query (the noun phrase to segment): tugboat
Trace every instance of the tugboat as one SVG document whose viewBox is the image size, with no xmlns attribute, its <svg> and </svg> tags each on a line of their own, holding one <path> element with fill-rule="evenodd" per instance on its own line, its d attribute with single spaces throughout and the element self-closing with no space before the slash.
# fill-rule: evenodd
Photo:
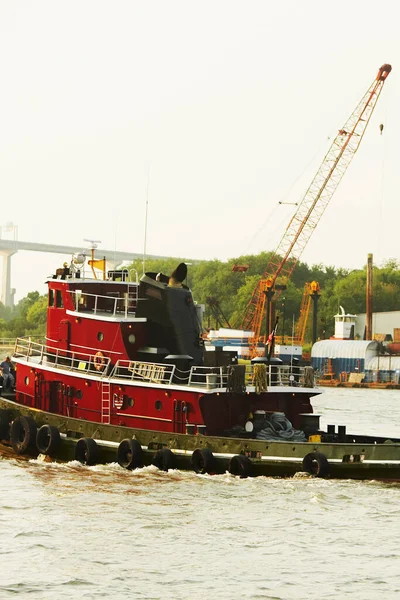
<svg viewBox="0 0 400 600">
<path fill-rule="evenodd" d="M 321 477 L 368 478 L 400 478 L 400 440 L 346 434 L 343 428 L 320 431 L 319 415 L 314 414 L 310 399 L 322 391 L 315 386 L 311 367 L 285 364 L 271 357 L 259 357 L 247 364 L 238 364 L 233 352 L 206 351 L 202 336 L 200 311 L 186 285 L 187 265 L 181 262 L 170 276 L 149 272 L 131 281 L 129 269 L 106 270 L 106 259 L 95 260 L 92 248 L 91 277 L 85 274 L 85 253 L 75 256 L 48 279 L 47 329 L 45 343 L 40 344 L 28 338 L 17 338 L 11 359 L 16 368 L 16 391 L 4 392 L 0 398 L 0 440 L 17 454 L 45 455 L 55 460 L 77 460 L 85 464 L 116 462 L 128 470 L 152 464 L 163 470 L 174 468 L 191 469 L 199 473 L 229 473 L 243 477 L 250 475 L 291 476 L 301 471 Z"/>
</svg>

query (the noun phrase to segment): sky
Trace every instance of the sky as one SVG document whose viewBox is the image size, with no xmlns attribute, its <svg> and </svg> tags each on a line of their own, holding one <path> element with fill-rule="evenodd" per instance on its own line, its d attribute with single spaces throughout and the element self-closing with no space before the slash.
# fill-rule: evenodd
<svg viewBox="0 0 400 600">
<path fill-rule="evenodd" d="M 7 222 L 18 227 L 18 240 L 88 247 L 85 238 L 101 240 L 100 248 L 158 255 L 221 260 L 276 249 L 296 206 L 292 203 L 300 201 L 334 138 L 371 84 L 383 63 L 393 66 L 358 151 L 300 258 L 307 263 L 361 269 L 371 252 L 377 265 L 393 258 L 400 260 L 398 237 L 400 222 L 398 144 L 400 129 L 400 44 L 396 0 L 371 1 L 269 0 L 70 0 L 0 1 L 0 42 L 2 91 L 0 95 L 0 231 L 5 239 Z M 16 288 L 16 301 L 34 289 L 44 293 L 44 280 L 65 257 L 19 251 L 12 259 L 12 286 Z"/>
</svg>

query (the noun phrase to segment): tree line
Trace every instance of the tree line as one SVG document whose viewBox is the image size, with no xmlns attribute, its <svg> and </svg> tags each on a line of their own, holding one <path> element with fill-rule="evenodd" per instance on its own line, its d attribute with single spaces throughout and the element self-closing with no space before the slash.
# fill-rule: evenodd
<svg viewBox="0 0 400 600">
<path fill-rule="evenodd" d="M 187 280 L 183 282 L 192 289 L 194 299 L 197 303 L 205 305 L 203 327 L 213 329 L 220 325 L 209 302 L 210 297 L 217 302 L 222 314 L 232 327 L 240 328 L 247 307 L 253 291 L 262 277 L 271 257 L 271 253 L 263 252 L 257 255 L 245 255 L 224 262 L 216 259 L 195 262 L 189 259 L 170 259 L 147 260 L 145 264 L 146 271 L 170 275 L 181 261 L 189 263 Z M 285 335 L 291 335 L 292 326 L 296 324 L 299 316 L 304 287 L 307 282 L 317 281 L 320 287 L 320 298 L 318 304 L 318 335 L 320 339 L 329 338 L 334 333 L 334 315 L 338 313 L 341 305 L 349 314 L 365 313 L 366 299 L 366 265 L 360 269 L 350 270 L 319 264 L 310 266 L 300 261 L 286 284 L 286 289 L 276 298 L 276 312 L 281 315 L 278 334 L 282 335 L 282 328 L 285 322 Z M 13 307 L 6 307 L 0 303 L 0 337 L 7 338 L 30 335 L 35 336 L 43 336 L 45 332 L 47 297 L 36 291 L 30 293 Z M 398 310 L 400 306 L 400 266 L 396 260 L 391 259 L 379 267 L 373 267 L 373 312 Z M 132 276 L 140 278 L 143 271 L 143 263 L 138 258 L 128 268 Z M 310 343 L 312 334 L 311 317 L 309 320 L 305 340 Z M 248 267 L 247 270 L 238 270 L 237 267 Z"/>
</svg>

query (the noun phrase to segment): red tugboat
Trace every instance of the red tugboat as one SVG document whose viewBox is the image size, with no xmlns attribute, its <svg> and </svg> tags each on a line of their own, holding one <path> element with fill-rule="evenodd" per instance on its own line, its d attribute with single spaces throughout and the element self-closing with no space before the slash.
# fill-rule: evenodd
<svg viewBox="0 0 400 600">
<path fill-rule="evenodd" d="M 379 448 L 390 450 L 384 439 L 357 439 L 342 432 L 320 432 L 319 416 L 314 414 L 309 398 L 321 392 L 314 385 L 311 368 L 285 365 L 277 359 L 255 359 L 251 365 L 237 364 L 231 353 L 204 351 L 198 309 L 185 283 L 187 268 L 182 262 L 170 277 L 157 273 L 145 273 L 139 282 L 131 281 L 127 269 L 107 271 L 103 262 L 103 278 L 88 278 L 84 272 L 84 257 L 79 255 L 48 279 L 48 299 L 46 343 L 42 345 L 25 338 L 17 339 L 12 360 L 17 370 L 16 391 L 11 393 L 3 392 L 0 402 L 0 439 L 18 454 L 45 454 L 60 460 L 76 459 L 87 464 L 118 461 L 121 466 L 131 468 L 152 464 L 162 469 L 179 468 L 211 473 L 228 471 L 237 475 L 292 475 L 302 469 L 320 476 L 376 477 L 376 462 L 380 457 Z"/>
</svg>

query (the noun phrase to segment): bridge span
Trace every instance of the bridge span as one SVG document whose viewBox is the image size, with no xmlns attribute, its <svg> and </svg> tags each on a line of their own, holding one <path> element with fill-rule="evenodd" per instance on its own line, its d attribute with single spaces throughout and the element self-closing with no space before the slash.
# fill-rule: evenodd
<svg viewBox="0 0 400 600">
<path fill-rule="evenodd" d="M 2 258 L 2 286 L 0 300 L 4 305 L 9 306 L 13 305 L 13 293 L 11 289 L 11 257 L 19 250 L 70 255 L 76 254 L 83 251 L 84 247 L 50 244 L 46 244 L 21 241 L 14 239 L 7 240 L 5 239 L 0 239 L 0 255 Z M 117 263 L 126 260 L 133 260 L 139 258 L 143 258 L 143 253 L 125 252 L 100 248 L 97 251 L 97 257 L 107 256 L 109 260 Z M 153 255 L 145 255 L 149 259 L 162 259 L 168 257 Z M 89 255 L 90 250 L 85 249 Z"/>
</svg>

